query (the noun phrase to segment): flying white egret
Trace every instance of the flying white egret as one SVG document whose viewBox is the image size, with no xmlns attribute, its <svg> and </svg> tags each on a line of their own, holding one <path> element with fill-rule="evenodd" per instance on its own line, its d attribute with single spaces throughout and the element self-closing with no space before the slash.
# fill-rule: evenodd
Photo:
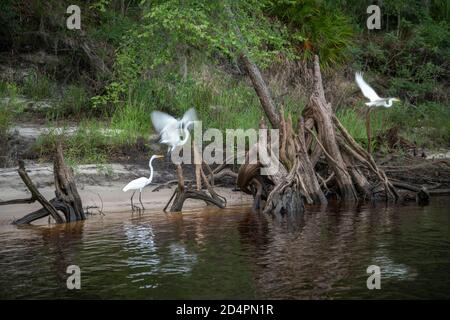
<svg viewBox="0 0 450 320">
<path fill-rule="evenodd" d="M 134 191 L 131 197 L 131 207 L 134 212 L 135 207 L 138 207 L 133 204 L 133 197 L 137 189 L 138 191 L 139 189 L 139 201 L 143 209 L 145 210 L 141 200 L 141 195 L 142 191 L 146 186 L 150 184 L 153 178 L 153 172 L 152 161 L 157 158 L 162 158 L 165 156 L 159 155 L 152 155 L 152 156 L 149 161 L 150 174 L 149 178 L 143 177 L 138 178 L 130 182 L 123 188 L 123 192 L 127 192 L 129 190 L 134 190 Z"/>
<path fill-rule="evenodd" d="M 369 108 L 366 114 L 366 132 L 368 139 L 368 152 L 371 153 L 371 140 L 370 115 L 373 107 L 384 107 L 388 108 L 392 106 L 393 102 L 400 101 L 398 98 L 388 97 L 390 98 L 383 98 L 379 97 L 372 87 L 368 85 L 363 78 L 361 72 L 355 72 L 355 80 L 357 84 L 361 90 L 364 96 L 370 100 L 365 103 Z"/>
<path fill-rule="evenodd" d="M 197 115 L 195 109 L 191 108 L 183 115 L 182 119 L 177 119 L 170 115 L 166 113 L 158 111 L 151 112 L 151 117 L 153 125 L 160 135 L 160 142 L 168 145 L 169 147 L 168 152 L 171 152 L 178 146 L 184 145 L 187 141 L 189 137 L 189 128 L 197 119 Z M 182 131 L 184 138 L 180 140 L 180 130 Z"/>
<path fill-rule="evenodd" d="M 370 100 L 370 101 L 365 104 L 370 107 L 377 106 L 382 106 L 388 108 L 392 106 L 394 101 L 401 101 L 397 98 L 393 98 L 391 97 L 387 98 L 383 98 L 379 97 L 377 93 L 375 92 L 373 88 L 368 85 L 363 78 L 361 73 L 360 72 L 356 72 L 355 77 L 356 82 L 361 90 L 364 96 Z"/>
</svg>

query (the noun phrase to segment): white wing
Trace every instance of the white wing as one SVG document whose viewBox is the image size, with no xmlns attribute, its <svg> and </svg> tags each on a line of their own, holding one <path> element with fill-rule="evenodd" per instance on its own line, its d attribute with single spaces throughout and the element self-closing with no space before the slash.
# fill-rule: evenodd
<svg viewBox="0 0 450 320">
<path fill-rule="evenodd" d="M 170 125 L 166 127 L 161 131 L 161 136 L 160 143 L 171 145 L 172 147 L 177 145 L 180 141 L 180 131 L 177 126 L 175 128 L 171 125 Z"/>
<path fill-rule="evenodd" d="M 377 94 L 364 80 L 362 77 L 362 75 L 360 72 L 356 72 L 355 77 L 356 82 L 361 90 L 364 96 L 370 100 L 370 101 L 374 101 L 382 99 Z"/>
<path fill-rule="evenodd" d="M 172 127 L 177 127 L 178 125 L 177 126 L 178 121 L 173 117 L 166 113 L 158 111 L 153 111 L 151 114 L 151 118 L 154 128 L 160 133 L 165 128 L 169 126 Z"/>
<path fill-rule="evenodd" d="M 129 190 L 133 190 L 140 189 L 145 187 L 148 181 L 149 180 L 145 177 L 140 177 L 128 183 L 123 189 L 124 193 L 125 192 Z"/>
<path fill-rule="evenodd" d="M 181 120 L 182 125 L 184 125 L 189 122 L 192 121 L 197 121 L 198 119 L 197 114 L 195 110 L 195 108 L 191 108 L 185 112 L 182 119 Z"/>
</svg>

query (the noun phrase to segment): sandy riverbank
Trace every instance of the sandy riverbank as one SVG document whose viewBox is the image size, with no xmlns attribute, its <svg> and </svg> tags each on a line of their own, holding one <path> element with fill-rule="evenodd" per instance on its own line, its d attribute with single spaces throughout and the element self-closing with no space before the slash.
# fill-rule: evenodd
<svg viewBox="0 0 450 320">
<path fill-rule="evenodd" d="M 148 175 L 148 169 L 135 165 L 110 164 L 105 167 L 93 165 L 86 165 L 78 166 L 75 171 L 77 186 L 85 208 L 92 207 L 88 211 L 95 214 L 102 208 L 106 219 L 110 213 L 131 213 L 130 204 L 131 191 L 126 193 L 122 192 L 122 188 L 129 181 L 137 177 Z M 157 212 L 162 210 L 173 192 L 173 188 L 165 188 L 155 192 L 151 192 L 160 182 L 174 178 L 172 173 L 165 170 L 161 172 L 155 172 L 154 182 L 143 191 L 142 200 L 147 211 Z M 29 193 L 18 174 L 16 168 L 5 168 L 0 170 L 0 201 L 30 197 Z M 53 175 L 52 164 L 41 164 L 29 162 L 26 166 L 28 174 L 44 196 L 48 199 L 54 198 Z M 42 207 L 36 202 L 31 204 L 0 206 L 0 224 L 10 224 L 14 220 Z M 228 187 L 216 187 L 216 191 L 226 198 L 228 206 L 239 205 L 250 205 L 252 200 L 250 196 L 238 191 L 234 191 Z M 202 208 L 206 206 L 204 202 L 196 200 L 187 200 L 184 209 Z M 32 223 L 35 224 L 47 224 L 49 219 L 45 218 Z M 128 218 L 129 214 L 124 214 L 124 218 Z M 138 201 L 137 195 L 134 200 Z"/>
</svg>

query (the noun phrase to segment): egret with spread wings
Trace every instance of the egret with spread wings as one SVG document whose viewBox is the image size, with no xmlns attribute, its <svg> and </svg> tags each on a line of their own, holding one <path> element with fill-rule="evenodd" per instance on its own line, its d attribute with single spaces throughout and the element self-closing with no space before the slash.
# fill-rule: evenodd
<svg viewBox="0 0 450 320">
<path fill-rule="evenodd" d="M 189 129 L 197 119 L 196 109 L 192 108 L 185 112 L 185 113 L 181 119 L 177 119 L 170 115 L 166 113 L 158 111 L 151 112 L 151 117 L 153 125 L 156 130 L 160 135 L 160 143 L 166 144 L 169 146 L 168 153 L 172 152 L 177 146 L 180 146 L 185 144 L 189 138 Z M 180 133 L 182 133 L 183 139 L 180 138 Z"/>
<path fill-rule="evenodd" d="M 386 98 L 382 98 L 378 96 L 378 95 L 371 86 L 367 84 L 367 83 L 363 78 L 361 73 L 360 72 L 356 72 L 355 77 L 356 82 L 361 90 L 364 96 L 370 100 L 370 101 L 365 104 L 370 107 L 377 106 L 382 106 L 388 108 L 392 106 L 394 101 L 401 101 L 397 98 L 391 98 L 393 97 Z"/>
<path fill-rule="evenodd" d="M 368 140 L 368 152 L 371 153 L 371 139 L 370 118 L 370 114 L 372 110 L 372 107 L 384 107 L 388 108 L 392 106 L 394 102 L 401 101 L 397 98 L 390 97 L 386 98 L 379 97 L 375 91 L 363 78 L 361 72 L 356 72 L 355 76 L 355 80 L 357 84 L 361 90 L 363 94 L 370 101 L 365 103 L 369 108 L 366 114 L 366 132 Z"/>
</svg>

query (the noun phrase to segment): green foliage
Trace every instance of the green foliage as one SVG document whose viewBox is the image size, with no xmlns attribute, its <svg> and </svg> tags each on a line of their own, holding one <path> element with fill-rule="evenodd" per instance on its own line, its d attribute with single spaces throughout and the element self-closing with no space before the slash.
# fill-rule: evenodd
<svg viewBox="0 0 450 320">
<path fill-rule="evenodd" d="M 440 104 L 433 102 L 428 102 L 415 107 L 411 105 L 403 105 L 390 109 L 390 122 L 394 125 L 398 126 L 402 128 L 401 133 L 409 140 L 415 143 L 419 146 L 424 147 L 431 148 L 449 144 L 450 138 L 450 104 Z"/>
<path fill-rule="evenodd" d="M 6 82 L 0 81 L 0 98 L 6 98 L 15 99 L 21 93 L 21 89 L 17 84 L 10 82 Z"/>
<path fill-rule="evenodd" d="M 392 108 L 387 108 L 375 109 L 371 114 L 372 144 L 372 150 L 380 149 L 382 146 L 377 145 L 376 136 L 382 134 L 387 130 L 393 127 L 400 127 L 400 135 L 420 147 L 433 148 L 448 145 L 450 138 L 450 105 L 439 104 L 435 103 L 425 103 L 416 107 L 411 105 L 399 104 Z M 337 116 L 341 122 L 348 131 L 359 143 L 365 147 L 367 146 L 367 139 L 365 121 L 365 117 L 359 112 L 352 108 L 346 108 L 338 111 Z"/>
<path fill-rule="evenodd" d="M 14 102 L 19 94 L 35 100 L 52 98 L 56 107 L 46 115 L 51 120 L 91 118 L 82 122 L 79 131 L 73 136 L 66 135 L 70 160 L 85 162 L 103 161 L 117 147 L 134 143 L 138 137 L 147 138 L 152 129 L 150 115 L 151 110 L 162 110 L 180 117 L 188 108 L 196 107 L 205 127 L 226 128 L 256 128 L 262 113 L 259 101 L 247 78 L 234 72 L 239 69 L 238 56 L 244 50 L 274 82 L 283 71 L 268 67 L 286 59 L 290 62 L 300 59 L 308 61 L 314 54 L 319 54 L 322 65 L 330 73 L 341 73 L 341 64 L 346 74 L 358 70 L 366 71 L 367 79 L 381 95 L 399 96 L 406 103 L 398 107 L 379 110 L 371 115 L 374 135 L 393 126 L 400 126 L 402 135 L 425 146 L 428 140 L 440 145 L 450 141 L 449 122 L 448 58 L 450 54 L 449 2 L 441 0 L 379 1 L 382 12 L 382 30 L 366 30 L 367 6 L 374 3 L 370 0 L 248 0 L 244 1 L 144 0 L 92 0 L 82 4 L 82 24 L 86 39 L 95 44 L 92 48 L 113 72 L 109 78 L 87 85 L 75 82 L 86 77 L 86 69 L 78 69 L 72 74 L 80 77 L 63 90 L 56 86 L 60 78 L 52 72 L 33 74 L 19 84 L 0 82 L 0 98 L 10 98 L 0 112 L 0 127 L 7 129 L 20 109 Z M 41 44 L 31 43 L 29 34 L 41 28 L 54 39 L 70 41 L 76 38 L 56 19 L 65 8 L 65 4 L 55 0 L 46 1 L 30 0 L 25 7 L 17 0 L 7 0 L 0 4 L 0 39 L 3 47 L 19 52 L 25 43 L 41 50 Z M 283 95 L 285 112 L 296 119 L 309 97 L 299 98 L 293 88 L 297 79 L 290 79 L 272 91 Z M 341 109 L 337 116 L 362 145 L 367 144 L 364 116 L 352 109 Z M 71 72 L 74 64 L 80 65 L 79 52 L 59 54 Z M 44 153 L 55 137 L 54 133 L 38 141 Z M 60 90 L 62 97 L 54 97 Z M 53 47 L 44 49 L 50 53 Z"/>
<path fill-rule="evenodd" d="M 367 135 L 365 117 L 352 108 L 346 108 L 338 111 L 336 115 L 339 120 L 356 141 L 366 148 L 368 143 L 368 139 Z M 371 112 L 371 128 L 372 134 L 371 145 L 371 149 L 374 150 L 379 147 L 377 144 L 375 137 L 387 129 L 391 127 L 392 122 L 389 116 L 390 109 L 376 109 Z"/>
<path fill-rule="evenodd" d="M 158 73 L 163 68 L 171 73 L 173 64 L 181 64 L 181 58 L 200 52 L 206 57 L 211 57 L 218 54 L 232 60 L 236 58 L 237 53 L 244 50 L 262 66 L 272 63 L 281 51 L 288 57 L 291 53 L 289 44 L 286 40 L 286 29 L 281 25 L 273 21 L 269 21 L 263 14 L 262 5 L 259 1 L 253 0 L 244 2 L 184 1 L 167 0 L 154 2 L 142 1 L 143 17 L 141 23 L 128 31 L 122 38 L 122 45 L 118 48 L 115 63 L 115 79 L 106 88 L 105 94 L 93 98 L 93 107 L 101 107 L 109 103 L 114 105 L 123 102 L 130 90 L 133 90 L 139 80 L 150 74 Z"/>
<path fill-rule="evenodd" d="M 111 0 L 96 0 L 88 7 L 91 9 L 97 10 L 100 12 L 105 13 L 107 12 L 107 8 L 110 4 Z"/>
<path fill-rule="evenodd" d="M 118 133 L 115 137 L 118 144 L 133 144 L 138 137 L 147 137 L 151 131 L 150 113 L 150 109 L 149 105 L 142 102 L 137 103 L 133 101 L 130 101 L 117 109 L 112 116 L 110 128 L 117 131 Z"/>
<path fill-rule="evenodd" d="M 60 116 L 78 116 L 78 117 L 82 114 L 86 114 L 88 103 L 89 103 L 86 91 L 84 88 L 73 85 L 69 85 L 64 92 L 58 107 L 57 113 L 58 112 Z"/>
<path fill-rule="evenodd" d="M 8 82 L 0 82 L 0 137 L 5 137 L 8 129 L 12 124 L 13 120 L 23 111 L 24 106 L 18 98 L 21 91 L 20 87 L 14 83 Z"/>
<path fill-rule="evenodd" d="M 2 140 L 6 137 L 8 130 L 10 127 L 12 123 L 13 117 L 13 115 L 4 104 L 0 104 L 0 137 Z"/>
<path fill-rule="evenodd" d="M 348 57 L 348 51 L 353 45 L 354 30 L 349 20 L 342 12 L 339 8 L 331 8 L 325 1 L 311 0 L 267 0 L 265 10 L 271 15 L 275 16 L 286 24 L 291 32 L 289 39 L 299 52 L 303 59 L 310 60 L 316 53 L 320 56 L 322 66 L 329 67 L 344 62 Z"/>
<path fill-rule="evenodd" d="M 450 96 L 448 88 L 448 74 L 450 74 L 450 66 L 447 61 L 450 54 L 450 30 L 448 21 L 434 20 L 432 10 L 440 1 L 432 1 L 427 11 L 423 9 L 423 3 L 418 1 L 398 2 L 389 1 L 385 4 L 388 11 L 396 14 L 400 19 L 395 23 L 396 29 L 382 34 L 369 34 L 360 39 L 359 48 L 353 52 L 357 60 L 355 67 L 359 69 L 363 66 L 373 72 L 388 78 L 384 83 L 385 87 L 389 88 L 388 94 L 400 97 L 404 100 L 416 105 L 432 100 L 442 103 L 448 103 Z"/>
<path fill-rule="evenodd" d="M 165 58 L 172 57 L 188 47 L 198 49 L 210 54 L 217 51 L 229 57 L 234 58 L 236 52 L 246 50 L 252 58 L 262 65 L 269 63 L 280 51 L 289 52 L 289 46 L 285 37 L 285 29 L 275 21 L 269 21 L 263 14 L 263 5 L 261 1 L 254 0 L 242 1 L 184 1 L 168 0 L 153 3 L 144 14 L 144 22 L 143 31 L 139 36 L 144 39 L 163 40 L 162 54 L 154 59 L 155 64 L 167 62 Z"/>
<path fill-rule="evenodd" d="M 101 130 L 102 126 L 98 121 L 85 121 L 81 122 L 77 131 L 73 134 L 69 133 L 66 127 L 61 130 L 52 130 L 45 134 L 38 137 L 34 145 L 34 149 L 41 157 L 45 157 L 52 153 L 56 145 L 56 141 L 61 139 L 64 141 L 65 149 L 65 156 L 69 163 L 87 164 L 92 163 L 105 163 L 108 155 L 112 149 L 114 145 L 109 141 L 109 137 Z"/>
<path fill-rule="evenodd" d="M 39 100 L 49 98 L 54 96 L 56 91 L 56 87 L 55 83 L 48 78 L 45 74 L 39 73 L 35 73 L 37 74 L 27 76 L 24 81 L 22 88 L 22 91 L 25 96 L 32 99 Z"/>
<path fill-rule="evenodd" d="M 99 22 L 94 25 L 88 25 L 88 32 L 92 40 L 101 42 L 117 48 L 122 44 L 124 34 L 129 30 L 139 28 L 139 18 L 141 9 L 137 6 L 133 6 L 132 1 L 128 1 L 126 5 L 126 11 L 122 12 L 118 10 L 114 10 L 114 4 L 110 4 L 111 0 L 100 0 L 89 7 L 96 11 Z"/>
</svg>

